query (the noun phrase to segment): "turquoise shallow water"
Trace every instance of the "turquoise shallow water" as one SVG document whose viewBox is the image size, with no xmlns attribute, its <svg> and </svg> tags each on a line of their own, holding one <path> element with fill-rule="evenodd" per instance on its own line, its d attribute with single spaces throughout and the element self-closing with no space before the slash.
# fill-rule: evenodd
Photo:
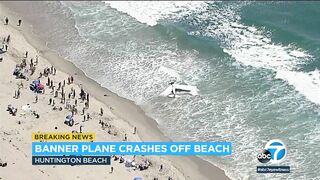
<svg viewBox="0 0 320 180">
<path fill-rule="evenodd" d="M 217 141 L 225 140 L 233 142 L 233 155 L 230 157 L 204 158 L 227 171 L 227 175 L 234 179 L 319 179 L 320 175 L 315 164 L 320 164 L 318 148 L 320 141 L 320 77 L 319 44 L 320 20 L 319 3 L 311 2 L 193 2 L 132 2 L 128 3 L 114 2 L 50 2 L 46 3 L 34 2 L 26 5 L 22 11 L 30 11 L 35 12 L 27 19 L 32 23 L 37 25 L 36 31 L 47 41 L 49 46 L 74 63 L 88 75 L 106 87 L 122 96 L 134 101 L 144 109 L 149 115 L 157 120 L 162 131 L 174 140 L 203 141 Z M 291 165 L 292 174 L 256 174 L 256 166 L 261 164 L 255 159 L 258 152 L 272 138 L 284 141 L 288 149 L 287 159 L 281 165 Z M 199 96 L 189 96 L 173 99 L 169 99 L 158 96 L 172 80 L 197 86 L 200 91 Z"/>
</svg>

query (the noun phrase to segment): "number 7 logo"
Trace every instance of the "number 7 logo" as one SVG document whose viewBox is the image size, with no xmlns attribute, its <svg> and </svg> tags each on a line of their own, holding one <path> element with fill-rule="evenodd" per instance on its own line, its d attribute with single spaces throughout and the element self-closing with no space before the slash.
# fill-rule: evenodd
<svg viewBox="0 0 320 180">
<path fill-rule="evenodd" d="M 287 151 L 284 143 L 280 140 L 271 140 L 266 144 L 265 149 L 269 151 L 271 154 L 271 158 L 270 162 L 273 163 L 278 163 L 285 159 L 286 154 L 286 150 Z"/>
</svg>

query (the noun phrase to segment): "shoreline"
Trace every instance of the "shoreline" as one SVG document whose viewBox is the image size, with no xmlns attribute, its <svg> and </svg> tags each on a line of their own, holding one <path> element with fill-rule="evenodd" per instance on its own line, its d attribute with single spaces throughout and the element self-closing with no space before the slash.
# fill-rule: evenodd
<svg viewBox="0 0 320 180">
<path fill-rule="evenodd" d="M 20 32 L 29 44 L 38 50 L 39 55 L 47 60 L 58 70 L 75 77 L 75 83 L 81 85 L 83 89 L 96 99 L 109 107 L 112 107 L 111 111 L 118 117 L 133 126 L 137 127 L 137 134 L 142 141 L 171 141 L 171 139 L 164 135 L 160 130 L 156 121 L 146 115 L 144 111 L 137 105 L 133 101 L 123 98 L 103 87 L 98 83 L 85 75 L 85 73 L 71 62 L 59 56 L 58 53 L 48 48 L 45 43 L 40 40 L 32 31 L 33 26 L 24 27 L 28 23 L 23 22 L 23 31 Z M 178 156 L 180 157 L 169 156 L 164 158 L 168 160 L 184 175 L 186 179 L 229 179 L 225 174 L 225 172 L 212 164 L 198 157 L 191 156 L 187 157 Z M 17 14 L 9 9 L 4 5 L 8 10 L 8 14 L 12 15 Z M 2 2 L 0 6 L 4 6 Z"/>
</svg>

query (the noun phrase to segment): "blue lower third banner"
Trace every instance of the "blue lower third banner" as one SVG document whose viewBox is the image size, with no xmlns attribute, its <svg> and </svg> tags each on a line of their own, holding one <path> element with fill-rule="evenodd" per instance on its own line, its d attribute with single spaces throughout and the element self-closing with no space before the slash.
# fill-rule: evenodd
<svg viewBox="0 0 320 180">
<path fill-rule="evenodd" d="M 111 157 L 109 156 L 32 156 L 32 165 L 110 165 L 111 163 Z"/>
<path fill-rule="evenodd" d="M 96 156 L 103 155 L 181 155 L 196 155 L 213 156 L 211 155 L 219 156 L 232 155 L 232 144 L 229 142 L 32 142 L 32 155 L 37 156 L 52 156 L 73 155 L 77 156 L 92 155 Z"/>
</svg>

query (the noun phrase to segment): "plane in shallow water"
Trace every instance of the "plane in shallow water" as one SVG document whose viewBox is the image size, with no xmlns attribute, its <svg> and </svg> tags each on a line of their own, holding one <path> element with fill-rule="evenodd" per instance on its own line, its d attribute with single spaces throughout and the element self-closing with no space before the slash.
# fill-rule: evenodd
<svg viewBox="0 0 320 180">
<path fill-rule="evenodd" d="M 196 86 L 186 85 L 179 84 L 175 84 L 175 82 L 171 82 L 169 86 L 159 95 L 164 96 L 171 98 L 180 97 L 182 95 L 191 95 L 193 96 L 198 95 L 198 91 L 199 91 Z"/>
</svg>

